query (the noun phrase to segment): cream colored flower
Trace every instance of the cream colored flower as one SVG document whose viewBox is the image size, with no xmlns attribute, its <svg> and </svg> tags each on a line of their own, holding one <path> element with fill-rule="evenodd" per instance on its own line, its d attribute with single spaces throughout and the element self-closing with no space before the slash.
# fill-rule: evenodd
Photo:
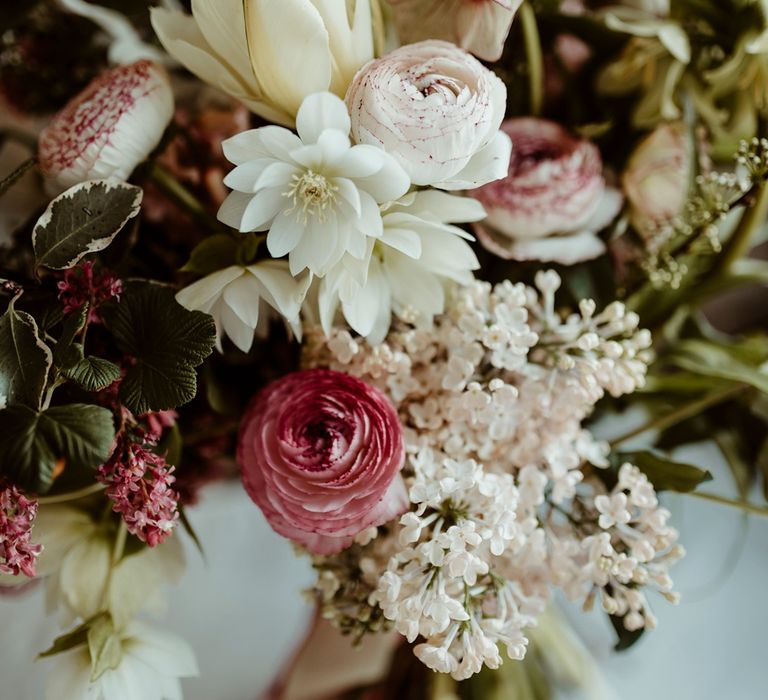
<svg viewBox="0 0 768 700">
<path fill-rule="evenodd" d="M 622 178 L 623 188 L 630 203 L 633 223 L 639 232 L 645 236 L 652 235 L 654 225 L 668 220 L 679 214 L 687 197 L 690 184 L 691 160 L 686 126 L 680 122 L 660 126 L 639 143 L 631 155 Z"/>
<path fill-rule="evenodd" d="M 495 61 L 501 57 L 504 44 L 516 12 L 523 0 L 388 0 L 393 7 L 395 23 L 402 43 L 406 44 L 426 39 L 440 39 L 452 42 L 484 60 Z"/>
<path fill-rule="evenodd" d="M 374 36 L 371 0 L 192 0 L 192 15 L 161 8 L 153 8 L 151 16 L 153 26 L 161 42 L 169 53 L 203 81 L 218 87 L 240 100 L 251 110 L 267 120 L 291 126 L 304 98 L 309 94 L 329 90 L 342 97 L 357 70 L 374 56 Z"/>
</svg>

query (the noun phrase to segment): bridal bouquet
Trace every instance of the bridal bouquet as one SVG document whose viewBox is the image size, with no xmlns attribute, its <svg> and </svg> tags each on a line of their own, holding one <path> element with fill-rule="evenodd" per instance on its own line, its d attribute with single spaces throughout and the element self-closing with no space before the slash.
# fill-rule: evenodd
<svg viewBox="0 0 768 700">
<path fill-rule="evenodd" d="M 355 643 L 373 634 L 400 634 L 408 688 L 393 674 L 354 697 L 516 697 L 547 697 L 546 639 L 539 631 L 555 596 L 609 616 L 623 650 L 657 625 L 654 607 L 678 602 L 670 571 L 684 552 L 662 493 L 671 490 L 764 514 L 751 489 L 768 478 L 768 336 L 742 292 L 768 284 L 768 263 L 747 254 L 764 239 L 768 187 L 768 5 L 762 0 L 627 0 L 620 4 L 558 0 L 212 0 L 90 3 L 83 0 L 8 3 L 0 53 L 0 165 L 0 591 L 43 583 L 64 629 L 46 650 L 49 699 L 154 700 L 181 698 L 180 679 L 198 671 L 187 643 L 143 621 L 183 570 L 182 538 L 200 544 L 186 513 L 206 484 L 235 473 L 272 528 L 310 559 L 318 577 L 310 594 L 324 617 Z M 673 460 L 674 447 L 714 439 L 732 469 L 741 497 L 734 501 L 700 485 L 712 478 L 706 467 Z"/>
</svg>

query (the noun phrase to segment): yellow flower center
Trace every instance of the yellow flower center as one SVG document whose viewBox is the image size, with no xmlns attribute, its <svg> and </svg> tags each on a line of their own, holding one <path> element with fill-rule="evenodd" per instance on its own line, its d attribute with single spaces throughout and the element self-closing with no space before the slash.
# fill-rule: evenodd
<svg viewBox="0 0 768 700">
<path fill-rule="evenodd" d="M 332 183 L 323 175 L 308 168 L 302 175 L 297 174 L 293 175 L 290 189 L 284 193 L 285 197 L 292 199 L 293 205 L 290 211 L 297 209 L 301 212 L 300 216 L 305 223 L 310 216 L 324 222 L 326 215 L 326 210 L 335 203 L 338 187 Z"/>
</svg>

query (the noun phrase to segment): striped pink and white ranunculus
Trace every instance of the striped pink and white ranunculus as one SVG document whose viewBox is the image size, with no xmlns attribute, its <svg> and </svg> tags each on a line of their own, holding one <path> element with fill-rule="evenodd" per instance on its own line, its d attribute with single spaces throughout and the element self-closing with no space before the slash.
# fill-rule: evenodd
<svg viewBox="0 0 768 700">
<path fill-rule="evenodd" d="M 243 420 L 238 444 L 238 460 L 245 489 L 260 508 L 274 530 L 316 554 L 325 555 L 337 553 L 352 544 L 356 535 L 366 529 L 390 521 L 408 509 L 408 496 L 400 473 L 405 457 L 402 429 L 395 408 L 379 390 L 355 377 L 333 370 L 315 369 L 292 373 L 269 385 L 254 398 Z"/>
<path fill-rule="evenodd" d="M 357 143 L 378 146 L 396 158 L 415 185 L 428 185 L 447 190 L 472 189 L 506 175 L 510 152 L 510 140 L 499 128 L 506 109 L 506 87 L 498 77 L 467 52 L 448 42 L 431 40 L 404 46 L 364 66 L 356 75 L 346 94 L 352 124 L 351 133 Z"/>
<path fill-rule="evenodd" d="M 502 127 L 512 140 L 513 149 L 507 177 L 471 192 L 484 206 L 488 214 L 487 220 L 474 226 L 479 239 L 487 249 L 505 259 L 534 260 L 571 264 L 596 257 L 605 251 L 605 245 L 597 234 L 615 218 L 621 208 L 623 199 L 619 191 L 606 185 L 600 152 L 593 143 L 572 134 L 558 124 L 547 120 L 532 118 L 508 119 Z"/>
<path fill-rule="evenodd" d="M 60 111 L 40 135 L 38 147 L 40 167 L 52 189 L 63 190 L 87 180 L 113 178 L 125 180 L 158 144 L 173 115 L 174 99 L 168 75 L 162 66 L 149 60 L 142 60 L 132 64 L 117 67 L 102 74 L 92 82 Z"/>
</svg>

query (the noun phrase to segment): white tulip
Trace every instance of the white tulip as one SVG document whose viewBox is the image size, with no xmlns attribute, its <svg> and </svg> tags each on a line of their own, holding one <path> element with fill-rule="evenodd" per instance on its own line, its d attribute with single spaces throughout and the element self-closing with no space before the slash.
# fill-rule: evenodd
<svg viewBox="0 0 768 700">
<path fill-rule="evenodd" d="M 374 33 L 370 0 L 192 0 L 192 14 L 153 7 L 151 17 L 153 26 L 162 44 L 171 55 L 205 82 L 218 87 L 241 101 L 254 112 L 269 121 L 291 126 L 304 98 L 313 93 L 329 90 L 343 96 L 356 71 L 374 56 Z"/>
<path fill-rule="evenodd" d="M 268 260 L 247 266 L 232 266 L 206 276 L 180 291 L 175 298 L 181 305 L 190 310 L 199 310 L 212 315 L 215 321 L 217 330 L 217 346 L 221 351 L 223 334 L 228 336 L 241 351 L 249 352 L 256 334 L 267 337 L 271 309 L 279 312 L 290 326 L 297 337 L 301 337 L 299 314 L 310 280 L 308 274 L 297 280 L 291 275 L 285 262 Z"/>
<path fill-rule="evenodd" d="M 146 59 L 132 64 L 118 67 L 99 76 L 65 106 L 42 132 L 38 142 L 40 168 L 52 188 L 62 191 L 76 184 L 93 179 L 127 179 L 138 164 L 142 162 L 158 144 L 173 115 L 174 99 L 168 76 L 161 66 Z"/>
<path fill-rule="evenodd" d="M 393 155 L 416 185 L 429 185 L 448 190 L 471 189 L 506 175 L 511 149 L 510 139 L 499 130 L 506 109 L 506 87 L 499 78 L 468 53 L 447 42 L 425 41 L 402 47 L 370 63 L 359 72 L 347 93 L 346 100 L 352 119 L 352 136 L 357 143 L 374 145 Z"/>
</svg>

